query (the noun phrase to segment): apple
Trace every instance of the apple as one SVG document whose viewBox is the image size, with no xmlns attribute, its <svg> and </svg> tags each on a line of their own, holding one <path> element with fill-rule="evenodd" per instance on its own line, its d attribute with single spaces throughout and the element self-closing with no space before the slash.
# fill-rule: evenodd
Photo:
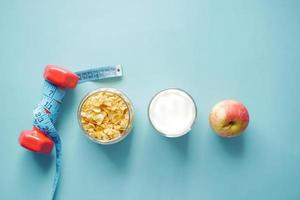
<svg viewBox="0 0 300 200">
<path fill-rule="evenodd" d="M 219 135 L 223 137 L 232 137 L 240 135 L 247 127 L 249 123 L 249 114 L 247 108 L 240 102 L 233 100 L 225 100 L 218 103 L 213 107 L 211 112 L 209 116 L 209 119 L 210 125 L 215 132 Z"/>
</svg>

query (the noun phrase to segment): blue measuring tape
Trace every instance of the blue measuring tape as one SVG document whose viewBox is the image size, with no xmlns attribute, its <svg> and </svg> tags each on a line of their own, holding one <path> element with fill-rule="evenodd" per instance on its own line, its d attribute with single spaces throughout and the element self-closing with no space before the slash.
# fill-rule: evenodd
<svg viewBox="0 0 300 200">
<path fill-rule="evenodd" d="M 51 199 L 54 199 L 61 172 L 61 165 L 62 149 L 61 140 L 59 135 L 54 125 L 57 119 L 60 109 L 64 97 L 66 92 L 60 88 L 46 80 L 45 80 L 43 88 L 43 93 L 41 101 L 33 111 L 34 119 L 33 126 L 39 129 L 52 139 L 55 145 L 56 153 L 56 169 L 52 189 L 52 194 Z M 77 72 L 75 72 L 80 78 L 78 83 L 83 83 L 89 81 L 99 80 L 109 78 L 122 76 L 122 70 L 121 65 L 116 65 L 114 66 L 108 66 L 96 68 L 91 69 Z"/>
</svg>

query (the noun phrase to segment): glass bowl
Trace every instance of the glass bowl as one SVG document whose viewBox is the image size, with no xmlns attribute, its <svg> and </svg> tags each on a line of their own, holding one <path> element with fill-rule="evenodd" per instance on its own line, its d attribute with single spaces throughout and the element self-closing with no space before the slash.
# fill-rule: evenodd
<svg viewBox="0 0 300 200">
<path fill-rule="evenodd" d="M 78 108 L 77 116 L 79 125 L 80 127 L 88 138 L 94 142 L 101 144 L 107 145 L 108 144 L 113 144 L 119 142 L 125 138 L 131 131 L 133 126 L 134 112 L 132 103 L 126 95 L 122 92 L 116 89 L 112 88 L 101 88 L 92 91 L 87 94 L 82 100 Z M 125 104 L 127 108 L 128 112 L 128 122 L 126 128 L 119 134 L 121 135 L 117 137 L 106 141 L 107 140 L 102 140 L 98 138 L 91 136 L 87 130 L 83 127 L 82 116 L 81 112 L 83 106 L 88 99 L 98 94 L 98 93 L 102 93 L 109 94 L 109 93 L 115 96 L 115 97 L 119 97 Z M 97 126 L 99 125 L 94 125 Z"/>
</svg>

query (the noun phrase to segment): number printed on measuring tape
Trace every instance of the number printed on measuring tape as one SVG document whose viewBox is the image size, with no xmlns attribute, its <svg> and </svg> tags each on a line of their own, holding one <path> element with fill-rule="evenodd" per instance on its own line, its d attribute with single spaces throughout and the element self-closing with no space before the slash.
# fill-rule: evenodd
<svg viewBox="0 0 300 200">
<path fill-rule="evenodd" d="M 122 69 L 121 65 L 114 65 L 110 66 L 107 66 L 95 68 L 90 69 L 77 72 L 75 73 L 80 77 L 79 82 L 80 83 L 90 81 L 99 80 L 107 78 L 118 77 L 122 76 Z"/>
<path fill-rule="evenodd" d="M 62 102 L 62 100 L 64 97 L 66 92 L 64 91 L 66 90 L 63 90 L 57 87 L 51 83 L 45 80 L 44 84 L 43 95 L 44 96 L 46 96 L 57 101 L 58 102 Z"/>
</svg>

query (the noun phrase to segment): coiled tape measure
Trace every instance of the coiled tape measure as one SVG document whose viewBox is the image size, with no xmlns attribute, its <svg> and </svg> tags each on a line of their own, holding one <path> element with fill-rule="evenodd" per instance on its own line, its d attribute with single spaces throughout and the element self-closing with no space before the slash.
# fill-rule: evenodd
<svg viewBox="0 0 300 200">
<path fill-rule="evenodd" d="M 26 130 L 22 131 L 19 137 L 19 141 L 20 145 L 27 149 L 37 153 L 50 154 L 55 144 L 56 152 L 56 170 L 52 190 L 52 195 L 51 199 L 54 199 L 57 186 L 60 177 L 61 161 L 61 141 L 57 131 L 54 125 L 57 119 L 62 102 L 65 95 L 65 89 L 75 88 L 77 84 L 89 81 L 99 80 L 109 78 L 122 76 L 122 69 L 121 65 L 107 66 L 95 68 L 77 72 L 74 73 L 64 68 L 52 65 L 47 65 L 44 72 L 44 82 L 42 98 L 41 100 L 33 112 L 34 119 L 33 124 L 33 130 Z"/>
</svg>

